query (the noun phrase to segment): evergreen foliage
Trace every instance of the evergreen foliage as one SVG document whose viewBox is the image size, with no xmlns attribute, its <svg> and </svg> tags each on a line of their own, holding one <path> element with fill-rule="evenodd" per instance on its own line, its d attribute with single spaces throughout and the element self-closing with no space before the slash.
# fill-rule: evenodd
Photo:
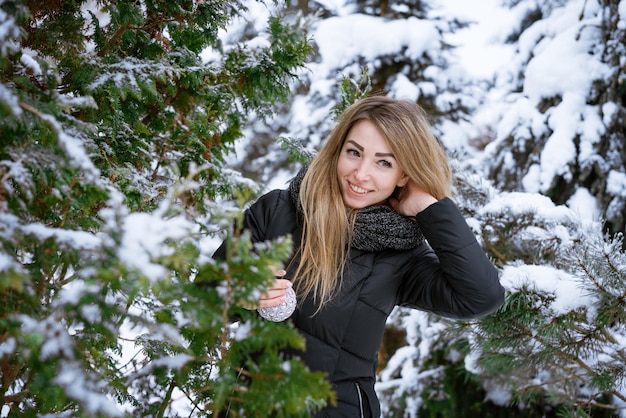
<svg viewBox="0 0 626 418">
<path fill-rule="evenodd" d="M 505 284 L 509 291 L 505 304 L 497 313 L 474 322 L 458 324 L 451 329 L 455 339 L 462 335 L 470 344 L 467 351 L 466 368 L 483 379 L 482 385 L 508 392 L 507 401 L 524 409 L 545 403 L 566 416 L 590 417 L 610 416 L 626 402 L 626 336 L 624 302 L 626 295 L 626 254 L 623 250 L 623 235 L 605 236 L 600 222 L 583 222 L 563 207 L 554 206 L 552 213 L 527 208 L 516 210 L 489 210 L 489 204 L 500 199 L 525 199 L 523 194 L 501 194 L 497 197 L 485 184 L 467 179 L 462 183 L 468 197 L 482 195 L 483 199 L 467 205 L 466 209 L 482 226 L 482 237 L 486 250 L 503 269 Z M 482 188 L 482 193 L 469 190 Z"/>
<path fill-rule="evenodd" d="M 608 186 L 626 172 L 626 123 L 625 69 L 623 58 L 626 53 L 626 29 L 619 11 L 621 0 L 603 0 L 598 2 L 602 11 L 598 17 L 587 11 L 592 7 L 585 2 L 581 3 L 579 23 L 563 32 L 556 32 L 548 21 L 554 14 L 556 22 L 562 7 L 577 7 L 575 3 L 567 4 L 549 1 L 538 3 L 529 8 L 518 32 L 510 41 L 519 41 L 522 36 L 525 42 L 519 53 L 520 67 L 512 93 L 518 96 L 506 118 L 511 123 L 503 128 L 503 135 L 490 152 L 489 175 L 499 188 L 506 190 L 540 192 L 548 196 L 557 204 L 565 204 L 580 190 L 586 190 L 597 199 L 599 209 L 608 230 L 612 234 L 625 231 L 626 225 L 626 201 L 622 192 Z M 553 93 L 537 98 L 524 87 L 526 71 L 536 58 L 533 51 L 551 43 L 558 46 L 558 37 L 572 37 L 588 53 L 591 67 L 580 71 L 592 71 L 596 76 L 593 84 L 572 92 L 560 91 L 557 87 Z M 543 153 L 563 152 L 563 166 L 553 170 L 542 165 Z M 562 127 L 553 120 L 570 112 L 568 123 Z M 595 121 L 598 132 L 587 132 L 580 121 L 588 124 Z M 572 141 L 570 146 L 564 146 L 553 139 L 562 136 Z M 579 111 L 572 103 L 572 99 L 587 104 Z M 525 177 L 529 184 L 540 183 L 538 190 L 529 190 Z M 510 1 L 512 7 L 524 2 Z"/>
<path fill-rule="evenodd" d="M 289 92 L 288 83 L 311 51 L 308 38 L 295 14 L 285 20 L 283 4 L 266 5 L 274 11 L 266 24 L 264 45 L 240 38 L 226 44 L 218 34 L 247 11 L 241 1 L 4 1 L 0 2 L 0 347 L 2 416 L 205 416 L 230 407 L 232 416 L 308 416 L 313 409 L 333 400 L 331 389 L 319 373 L 310 373 L 299 361 L 281 359 L 276 349 L 289 346 L 302 347 L 303 341 L 291 326 L 260 321 L 254 312 L 237 307 L 244 301 L 254 300 L 272 277 L 270 266 L 285 260 L 291 248 L 289 238 L 252 246 L 248 234 L 240 234 L 241 210 L 226 210 L 253 198 L 255 186 L 222 165 L 251 114 L 268 117 Z M 216 263 L 207 252 L 207 241 L 227 237 L 228 258 Z M 240 198 L 228 205 L 217 205 L 218 200 L 234 193 Z"/>
</svg>

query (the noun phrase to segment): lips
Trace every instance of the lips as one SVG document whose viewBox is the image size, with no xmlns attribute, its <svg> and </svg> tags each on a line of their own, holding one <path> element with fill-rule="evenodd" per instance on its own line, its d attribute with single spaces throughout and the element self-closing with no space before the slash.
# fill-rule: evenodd
<svg viewBox="0 0 626 418">
<path fill-rule="evenodd" d="M 355 185 L 349 182 L 348 181 L 348 185 L 350 189 L 354 192 L 358 194 L 364 194 L 368 192 L 368 190 Z"/>
</svg>

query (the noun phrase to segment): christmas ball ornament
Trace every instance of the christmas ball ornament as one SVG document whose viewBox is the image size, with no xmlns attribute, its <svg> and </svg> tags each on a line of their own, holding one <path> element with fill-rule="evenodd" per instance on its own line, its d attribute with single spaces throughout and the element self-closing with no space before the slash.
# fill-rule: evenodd
<svg viewBox="0 0 626 418">
<path fill-rule="evenodd" d="M 285 320 L 291 316 L 295 309 L 296 305 L 296 295 L 292 287 L 286 289 L 286 297 L 284 301 L 280 304 L 276 306 L 270 307 L 258 308 L 257 310 L 260 315 L 265 319 L 275 322 L 280 322 Z"/>
</svg>

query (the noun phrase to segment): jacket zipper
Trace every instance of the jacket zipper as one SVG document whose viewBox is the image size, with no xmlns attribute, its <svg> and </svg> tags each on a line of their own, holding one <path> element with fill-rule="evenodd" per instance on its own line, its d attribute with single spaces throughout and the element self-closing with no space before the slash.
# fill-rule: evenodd
<svg viewBox="0 0 626 418">
<path fill-rule="evenodd" d="M 358 382 L 355 382 L 356 389 L 358 397 L 359 403 L 360 414 L 360 418 L 365 418 L 364 412 L 363 399 L 360 386 L 359 386 Z"/>
</svg>

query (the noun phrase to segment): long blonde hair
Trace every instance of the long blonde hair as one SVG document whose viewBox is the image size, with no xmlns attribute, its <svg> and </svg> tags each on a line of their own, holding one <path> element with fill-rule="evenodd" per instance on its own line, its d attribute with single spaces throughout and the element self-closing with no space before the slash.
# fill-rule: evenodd
<svg viewBox="0 0 626 418">
<path fill-rule="evenodd" d="M 298 256 L 294 259 L 298 264 L 294 277 L 294 282 L 301 299 L 311 293 L 320 308 L 332 298 L 342 276 L 351 238 L 356 211 L 347 209 L 343 201 L 337 171 L 338 159 L 346 137 L 356 122 L 365 119 L 374 123 L 386 140 L 400 167 L 411 180 L 439 200 L 451 194 L 452 177 L 447 155 L 439 142 L 432 134 L 428 120 L 423 110 L 416 103 L 392 99 L 385 96 L 371 96 L 357 102 L 345 110 L 325 144 L 311 163 L 303 179 L 299 195 L 304 215 L 302 234 Z"/>
</svg>

